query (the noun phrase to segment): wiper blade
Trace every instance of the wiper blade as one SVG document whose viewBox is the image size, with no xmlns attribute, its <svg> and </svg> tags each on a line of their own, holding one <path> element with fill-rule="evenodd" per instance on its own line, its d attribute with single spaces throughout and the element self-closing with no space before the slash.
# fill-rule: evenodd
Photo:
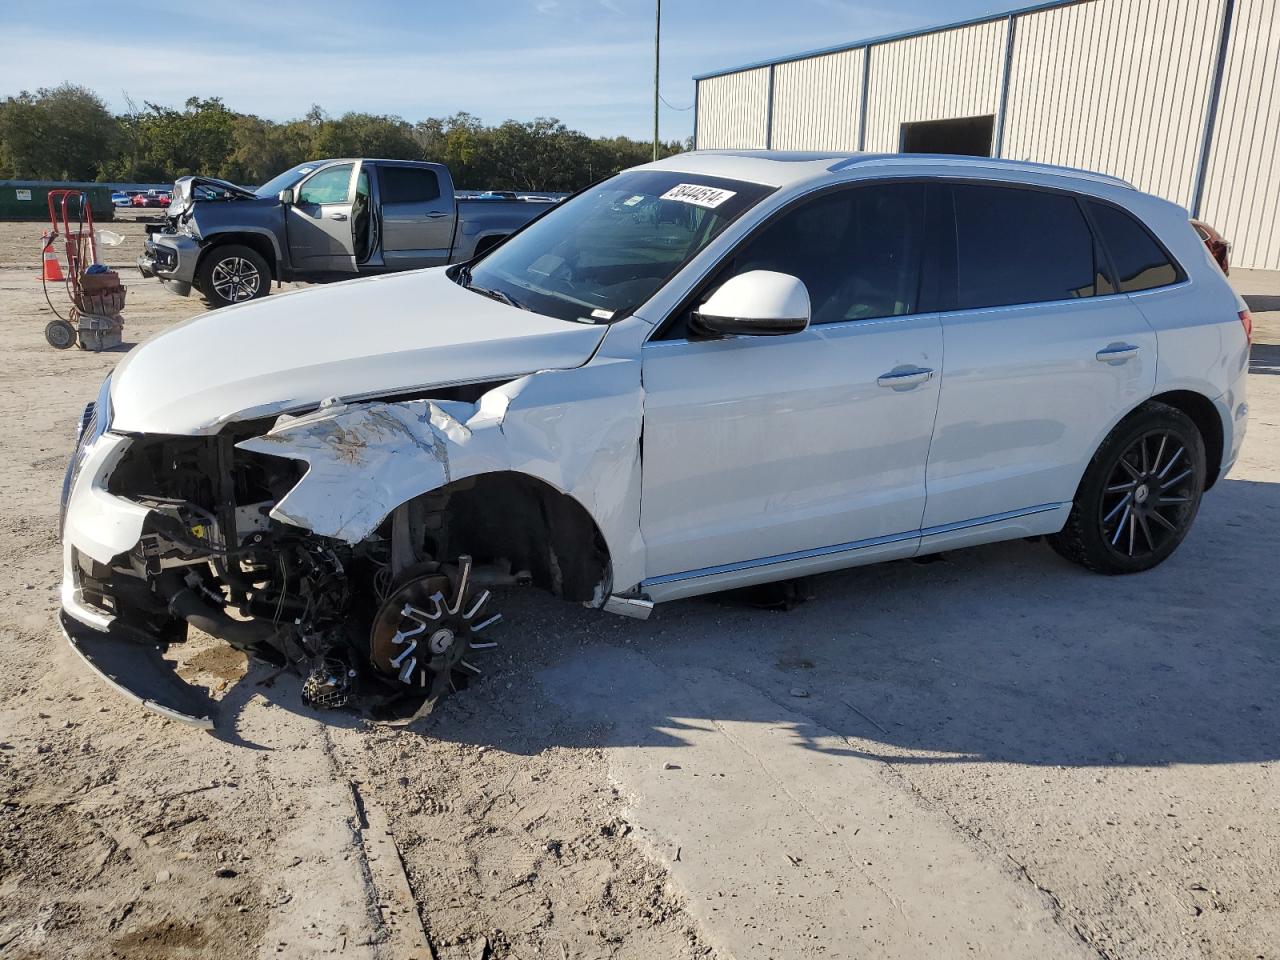
<svg viewBox="0 0 1280 960">
<path fill-rule="evenodd" d="M 494 300 L 519 309 L 528 310 L 529 308 L 517 301 L 504 291 L 500 290 L 468 285 L 468 289 Z"/>
</svg>

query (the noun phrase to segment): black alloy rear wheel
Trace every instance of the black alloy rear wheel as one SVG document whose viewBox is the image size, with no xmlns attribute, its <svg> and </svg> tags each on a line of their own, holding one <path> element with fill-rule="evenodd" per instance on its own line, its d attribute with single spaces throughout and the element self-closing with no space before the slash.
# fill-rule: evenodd
<svg viewBox="0 0 1280 960">
<path fill-rule="evenodd" d="M 1198 511 L 1205 484 L 1206 460 L 1203 438 L 1192 420 L 1175 407 L 1153 401 L 1120 423 L 1105 440 L 1086 470 L 1064 530 L 1048 539 L 1059 554 L 1096 572 L 1115 575 L 1152 569 L 1171 555 L 1187 534 Z"/>
</svg>

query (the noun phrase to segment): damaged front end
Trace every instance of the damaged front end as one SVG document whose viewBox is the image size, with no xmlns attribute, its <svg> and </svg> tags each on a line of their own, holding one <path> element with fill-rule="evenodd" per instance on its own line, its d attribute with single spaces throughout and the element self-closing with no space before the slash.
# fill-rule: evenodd
<svg viewBox="0 0 1280 960">
<path fill-rule="evenodd" d="M 478 661 L 495 643 L 481 633 L 500 619 L 489 610 L 492 586 L 533 583 L 567 599 L 603 606 L 610 589 L 609 551 L 600 532 L 580 504 L 546 483 L 508 470 L 511 437 L 503 435 L 503 419 L 520 382 L 438 390 L 432 398 L 323 405 L 311 414 L 235 422 L 213 434 L 190 436 L 111 434 L 109 384 L 86 414 L 64 489 L 64 571 L 62 625 L 76 651 L 118 689 L 157 713 L 212 728 L 217 705 L 201 690 L 182 681 L 162 653 L 196 627 L 257 659 L 302 674 L 304 699 L 317 708 L 357 705 L 381 718 L 412 715 L 481 672 Z"/>
</svg>

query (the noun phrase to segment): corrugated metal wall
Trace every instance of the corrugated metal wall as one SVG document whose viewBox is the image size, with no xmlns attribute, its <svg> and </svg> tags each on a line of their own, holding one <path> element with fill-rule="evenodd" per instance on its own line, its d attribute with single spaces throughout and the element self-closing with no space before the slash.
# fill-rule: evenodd
<svg viewBox="0 0 1280 960">
<path fill-rule="evenodd" d="M 1190 207 L 1194 202 L 1225 9 L 1235 2 L 1212 146 L 1204 171 L 1201 216 L 1233 240 L 1235 265 L 1280 270 L 1280 0 L 1091 0 L 1014 14 L 1012 48 L 1007 45 L 1009 18 L 868 44 L 699 80 L 696 143 L 701 148 L 773 148 L 857 150 L 859 127 L 864 128 L 863 150 L 898 151 L 903 123 L 994 114 L 1004 157 L 1082 167 L 1121 176 L 1142 189 Z M 1007 52 L 1010 66 L 1003 129 L 998 128 Z M 869 57 L 868 90 L 863 93 L 864 59 Z M 768 94 L 773 69 L 772 121 Z"/>
<path fill-rule="evenodd" d="M 890 152 L 899 150 L 901 123 L 993 114 L 998 110 L 1007 24 L 1004 20 L 872 46 L 865 150 Z"/>
<path fill-rule="evenodd" d="M 857 150 L 865 50 L 854 50 L 780 64 L 775 69 L 774 86 L 772 147 L 776 149 L 807 149 L 849 151 Z"/>
<path fill-rule="evenodd" d="M 1280 7 L 1275 0 L 1236 0 L 1234 22 L 1227 54 L 1214 140 L 1207 167 L 1201 215 L 1234 243 L 1233 262 L 1240 266 L 1263 266 L 1280 270 Z"/>
<path fill-rule="evenodd" d="M 696 143 L 704 149 L 763 149 L 766 145 L 768 68 L 764 67 L 725 75 L 701 81 L 698 85 Z"/>
<path fill-rule="evenodd" d="M 1144 190 L 1189 206 L 1203 132 L 1221 26 L 1223 0 L 1107 0 L 1030 14 L 1017 18 L 1003 153 L 1005 157 L 1074 166 L 1120 176 Z"/>
</svg>

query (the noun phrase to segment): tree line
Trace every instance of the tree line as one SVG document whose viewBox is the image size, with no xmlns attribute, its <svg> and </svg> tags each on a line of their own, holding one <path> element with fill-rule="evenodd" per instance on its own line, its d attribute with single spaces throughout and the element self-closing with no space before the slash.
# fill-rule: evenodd
<svg viewBox="0 0 1280 960">
<path fill-rule="evenodd" d="M 191 97 L 180 110 L 148 102 L 116 116 L 100 97 L 85 87 L 66 84 L 6 97 L 0 104 L 0 178 L 142 182 L 164 182 L 189 174 L 212 176 L 243 185 L 258 185 L 297 163 L 326 157 L 363 156 L 448 163 L 459 188 L 535 191 L 575 191 L 594 181 L 652 158 L 652 143 L 622 137 L 592 138 L 550 117 L 488 126 L 466 112 L 411 123 L 397 116 L 350 112 L 332 118 L 316 105 L 302 118 L 280 123 L 230 109 L 218 98 Z M 672 141 L 659 145 L 662 156 L 680 151 L 685 145 Z"/>
</svg>

